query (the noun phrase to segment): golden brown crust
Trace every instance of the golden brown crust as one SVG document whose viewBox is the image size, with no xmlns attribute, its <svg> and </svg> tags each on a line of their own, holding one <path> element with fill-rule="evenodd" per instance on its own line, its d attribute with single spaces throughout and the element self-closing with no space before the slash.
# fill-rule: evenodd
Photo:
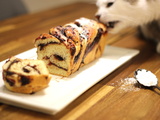
<svg viewBox="0 0 160 120">
<path fill-rule="evenodd" d="M 40 76 L 30 76 L 31 83 L 30 81 L 30 83 L 23 86 L 18 86 L 20 87 L 16 86 L 11 86 L 5 79 L 4 81 L 6 88 L 11 91 L 21 93 L 28 93 L 28 94 L 36 92 L 41 90 L 48 86 L 49 82 L 50 82 L 51 76 L 47 77 L 49 76 L 42 75 L 38 75 Z"/>
<path fill-rule="evenodd" d="M 85 18 L 82 18 L 78 19 L 73 22 L 66 24 L 63 26 L 59 26 L 52 28 L 49 30 L 49 34 L 53 36 L 52 38 L 48 37 L 48 38 L 42 40 L 42 39 L 35 40 L 35 45 L 37 48 L 38 59 L 42 59 L 46 64 L 49 71 L 52 74 L 64 76 L 68 76 L 75 72 L 81 67 L 91 62 L 102 55 L 104 48 L 106 44 L 106 37 L 107 35 L 106 28 L 103 24 L 99 23 L 96 21 Z M 50 43 L 55 43 L 55 41 L 59 41 L 58 44 L 48 44 L 49 42 L 47 41 L 50 41 Z M 41 45 L 42 47 L 42 43 L 44 48 L 43 51 L 39 46 Z"/>
</svg>

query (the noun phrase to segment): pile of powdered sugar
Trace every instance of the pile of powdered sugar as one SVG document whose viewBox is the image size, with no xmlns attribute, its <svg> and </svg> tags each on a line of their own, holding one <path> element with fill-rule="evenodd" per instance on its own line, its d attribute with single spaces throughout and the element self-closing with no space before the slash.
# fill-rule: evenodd
<svg viewBox="0 0 160 120">
<path fill-rule="evenodd" d="M 135 77 L 139 83 L 145 86 L 149 86 L 148 87 L 152 86 L 156 86 L 158 83 L 158 78 L 155 76 L 157 75 L 155 75 L 150 71 L 143 69 L 138 69 L 135 73 Z"/>
<path fill-rule="evenodd" d="M 116 85 L 115 83 L 112 83 L 113 86 L 115 86 L 119 87 L 119 89 L 125 92 L 135 91 L 133 92 L 138 91 L 140 90 L 140 86 L 138 86 L 137 80 L 134 78 L 126 78 L 124 79 L 119 80 L 121 81 L 116 81 Z"/>
</svg>

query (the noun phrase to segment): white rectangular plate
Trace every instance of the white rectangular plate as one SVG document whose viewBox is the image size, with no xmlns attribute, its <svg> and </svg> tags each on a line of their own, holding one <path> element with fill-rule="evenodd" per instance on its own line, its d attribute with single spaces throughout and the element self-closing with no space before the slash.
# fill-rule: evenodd
<svg viewBox="0 0 160 120">
<path fill-rule="evenodd" d="M 0 102 L 29 109 L 50 114 L 55 114 L 60 111 L 84 92 L 92 86 L 101 80 L 130 59 L 138 54 L 139 52 L 138 50 L 123 48 L 108 46 L 106 46 L 104 53 L 101 58 L 100 58 L 89 64 L 81 68 L 75 73 L 68 77 L 64 77 L 54 76 L 53 77 L 48 87 L 34 94 L 24 94 L 14 93 L 7 90 L 4 85 L 2 77 L 2 65 L 3 65 L 5 61 L 0 62 Z M 30 59 L 36 59 L 36 49 L 34 48 L 30 50 L 29 50 L 18 55 L 16 56 L 23 59 L 27 58 Z"/>
</svg>

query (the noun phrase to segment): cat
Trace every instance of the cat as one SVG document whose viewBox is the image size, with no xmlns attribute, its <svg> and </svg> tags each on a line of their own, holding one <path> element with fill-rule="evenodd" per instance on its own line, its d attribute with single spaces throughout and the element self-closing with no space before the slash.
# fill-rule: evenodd
<svg viewBox="0 0 160 120">
<path fill-rule="evenodd" d="M 140 32 L 145 37 L 143 38 L 149 39 L 157 43 L 156 51 L 159 53 L 160 53 L 160 0 L 97 0 L 97 4 L 98 8 L 96 15 L 96 18 L 101 22 L 105 24 L 106 24 L 107 27 L 109 32 L 112 33 L 117 33 L 123 29 L 127 27 L 135 27 L 139 28 Z"/>
</svg>

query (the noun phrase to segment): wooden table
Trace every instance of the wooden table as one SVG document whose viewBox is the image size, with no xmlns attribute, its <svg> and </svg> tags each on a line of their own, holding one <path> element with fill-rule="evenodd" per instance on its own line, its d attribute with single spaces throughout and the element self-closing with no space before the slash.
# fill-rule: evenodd
<svg viewBox="0 0 160 120">
<path fill-rule="evenodd" d="M 131 28 L 127 29 L 116 35 L 109 35 L 107 40 L 107 44 L 127 48 L 132 48 L 140 50 L 140 54 L 135 57 L 131 60 L 123 65 L 101 81 L 92 87 L 75 100 L 59 113 L 55 115 L 49 115 L 29 110 L 0 103 L 0 120 L 51 120 L 55 119 L 72 120 L 76 119 L 81 120 L 105 120 L 103 119 L 112 120 L 143 120 L 156 120 L 160 119 L 160 96 L 159 91 L 142 88 L 135 87 L 131 89 L 125 88 L 122 89 L 124 79 L 129 77 L 133 77 L 134 71 L 139 68 L 143 68 L 151 71 L 156 74 L 159 79 L 160 77 L 160 56 L 155 51 L 155 45 L 149 42 L 142 40 L 136 36 L 136 29 Z M 80 17 L 85 17 L 93 19 L 97 8 L 94 4 L 77 3 L 74 4 L 55 9 L 53 9 L 34 14 L 29 14 L 18 17 L 5 20 L 0 22 L 0 59 L 1 61 L 9 57 L 30 49 L 34 47 L 33 42 L 34 40 L 40 33 L 47 32 L 51 27 L 64 24 L 72 21 Z"/>
</svg>

